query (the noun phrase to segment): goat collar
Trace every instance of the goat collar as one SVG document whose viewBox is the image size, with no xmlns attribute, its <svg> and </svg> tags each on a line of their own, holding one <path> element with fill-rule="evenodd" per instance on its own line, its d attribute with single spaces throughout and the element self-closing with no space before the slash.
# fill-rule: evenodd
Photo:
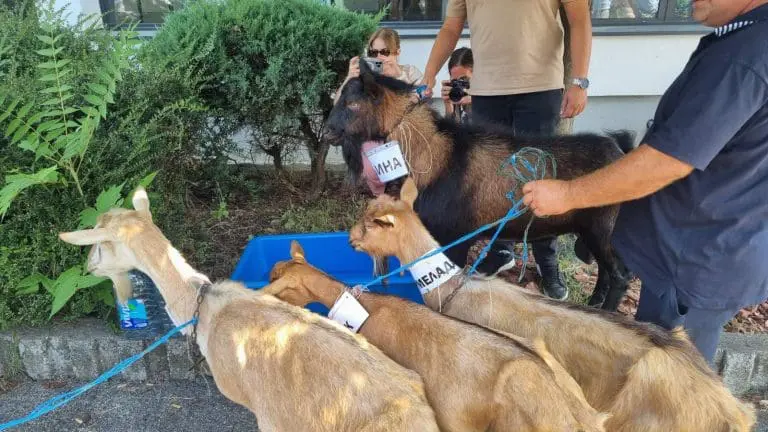
<svg viewBox="0 0 768 432">
<path fill-rule="evenodd" d="M 198 295 L 196 301 L 196 306 L 193 315 L 194 322 L 191 337 L 191 341 L 192 359 L 194 364 L 190 370 L 198 367 L 203 362 L 204 358 L 199 348 L 199 345 L 197 339 L 197 330 L 199 323 L 199 318 L 201 305 L 204 300 L 206 294 L 210 291 L 212 284 L 208 281 L 204 281 L 198 291 Z"/>
<path fill-rule="evenodd" d="M 361 304 L 357 300 L 361 293 L 367 289 L 358 285 L 351 289 L 346 287 L 342 289 L 340 294 L 332 306 L 328 314 L 328 318 L 342 325 L 356 334 L 368 318 L 369 314 Z"/>
<path fill-rule="evenodd" d="M 456 287 L 453 290 L 445 299 L 445 301 L 441 302 L 440 308 L 442 313 L 442 309 L 447 307 L 454 298 L 459 291 L 463 287 L 465 280 L 464 273 L 459 273 L 461 274 L 456 275 L 447 281 L 444 285 L 448 285 L 452 283 L 456 283 Z"/>
<path fill-rule="evenodd" d="M 408 115 L 412 113 L 415 109 L 421 105 L 421 102 L 417 102 L 415 103 L 411 103 L 408 107 L 404 112 L 400 118 L 390 130 L 391 131 L 387 134 L 386 141 L 390 141 L 392 135 L 405 120 Z"/>
</svg>

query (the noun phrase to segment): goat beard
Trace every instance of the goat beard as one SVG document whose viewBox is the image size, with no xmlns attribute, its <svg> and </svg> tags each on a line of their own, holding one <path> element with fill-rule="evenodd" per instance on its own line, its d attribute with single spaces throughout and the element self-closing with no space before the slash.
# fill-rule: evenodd
<svg viewBox="0 0 768 432">
<path fill-rule="evenodd" d="M 378 277 L 387 274 L 389 271 L 389 263 L 386 257 L 379 256 L 375 255 L 371 255 L 374 263 L 374 277 Z M 382 280 L 382 285 L 387 285 L 388 283 L 386 278 Z"/>
<path fill-rule="evenodd" d="M 361 178 L 364 166 L 361 149 L 363 141 L 361 137 L 346 136 L 341 139 L 342 153 L 343 157 L 348 169 L 347 169 L 349 181 L 354 185 L 357 185 Z"/>
</svg>

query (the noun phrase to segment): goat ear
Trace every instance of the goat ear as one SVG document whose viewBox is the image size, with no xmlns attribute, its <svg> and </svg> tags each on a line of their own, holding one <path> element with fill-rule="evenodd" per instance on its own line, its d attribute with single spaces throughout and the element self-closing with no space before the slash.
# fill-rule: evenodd
<svg viewBox="0 0 768 432">
<path fill-rule="evenodd" d="M 81 246 L 94 244 L 106 241 L 112 241 L 114 239 L 107 229 L 103 228 L 92 229 L 70 232 L 63 232 L 59 233 L 59 238 L 63 241 L 72 244 Z"/>
<path fill-rule="evenodd" d="M 395 223 L 396 219 L 394 215 L 390 214 L 386 214 L 384 215 L 378 216 L 374 218 L 374 222 L 381 226 L 387 226 L 391 227 L 395 225 Z"/>
<path fill-rule="evenodd" d="M 305 261 L 305 254 L 303 249 L 297 240 L 292 240 L 291 244 L 290 253 L 292 259 L 296 261 Z"/>
<path fill-rule="evenodd" d="M 401 189 L 400 194 L 400 199 L 406 203 L 411 208 L 413 208 L 413 205 L 418 195 L 418 190 L 414 181 L 412 177 L 408 176 L 405 181 Z"/>
<path fill-rule="evenodd" d="M 151 221 L 152 220 L 152 216 L 149 208 L 150 206 L 147 192 L 142 186 L 138 186 L 135 191 L 132 198 L 132 202 L 135 210 L 141 213 Z"/>
</svg>

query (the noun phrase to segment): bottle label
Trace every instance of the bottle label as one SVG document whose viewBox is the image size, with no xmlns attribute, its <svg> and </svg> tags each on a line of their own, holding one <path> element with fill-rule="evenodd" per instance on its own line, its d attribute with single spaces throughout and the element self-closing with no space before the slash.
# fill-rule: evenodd
<svg viewBox="0 0 768 432">
<path fill-rule="evenodd" d="M 145 305 L 143 300 L 134 298 L 129 300 L 123 304 L 119 304 L 117 308 L 119 316 L 121 329 L 126 330 L 135 330 L 144 328 L 148 326 L 148 319 Z"/>
</svg>

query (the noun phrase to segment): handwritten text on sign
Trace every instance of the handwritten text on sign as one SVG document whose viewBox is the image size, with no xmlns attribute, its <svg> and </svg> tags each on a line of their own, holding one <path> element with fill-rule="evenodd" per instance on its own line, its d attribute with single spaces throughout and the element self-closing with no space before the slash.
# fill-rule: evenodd
<svg viewBox="0 0 768 432">
<path fill-rule="evenodd" d="M 334 304 L 329 312 L 328 316 L 330 319 L 339 323 L 353 332 L 357 332 L 370 315 L 349 292 L 345 291 L 341 296 Z"/>
<path fill-rule="evenodd" d="M 446 282 L 461 271 L 461 268 L 450 260 L 444 253 L 439 253 L 428 258 L 418 262 L 409 269 L 423 296 L 426 294 Z"/>
<path fill-rule="evenodd" d="M 405 164 L 405 160 L 401 151 L 400 146 L 398 141 L 391 141 L 369 150 L 365 153 L 381 182 L 385 183 L 392 180 L 408 175 L 408 170 Z"/>
</svg>

